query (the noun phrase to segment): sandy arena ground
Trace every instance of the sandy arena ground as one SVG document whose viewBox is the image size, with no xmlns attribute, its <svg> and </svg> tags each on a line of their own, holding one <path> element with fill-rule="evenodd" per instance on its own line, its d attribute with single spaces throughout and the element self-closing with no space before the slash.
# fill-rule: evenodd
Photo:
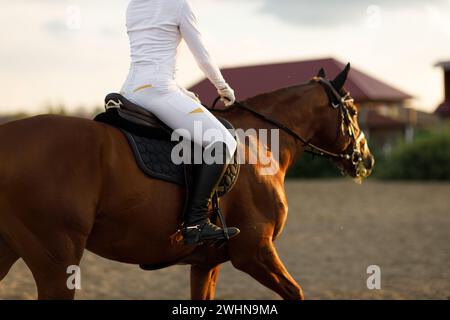
<svg viewBox="0 0 450 320">
<path fill-rule="evenodd" d="M 283 235 L 277 242 L 280 255 L 291 274 L 303 287 L 307 299 L 450 299 L 450 184 L 428 183 L 379 182 L 371 181 L 359 186 L 348 180 L 319 181 L 291 181 L 287 183 L 290 213 Z M 77 299 L 189 299 L 189 266 L 177 266 L 154 272 L 141 271 L 138 267 L 109 261 L 86 252 L 82 264 L 82 289 L 77 294 Z M 217 299 L 279 299 L 276 294 L 265 288 L 248 276 L 236 270 L 228 263 L 223 266 L 219 279 Z M 36 295 L 36 290 L 31 274 L 20 260 L 13 268 L 5 280 L 0 283 L 0 299 L 33 299 Z M 382 278 L 382 290 L 368 290 L 366 286 L 366 270 L 369 265 L 381 266 Z"/>
</svg>

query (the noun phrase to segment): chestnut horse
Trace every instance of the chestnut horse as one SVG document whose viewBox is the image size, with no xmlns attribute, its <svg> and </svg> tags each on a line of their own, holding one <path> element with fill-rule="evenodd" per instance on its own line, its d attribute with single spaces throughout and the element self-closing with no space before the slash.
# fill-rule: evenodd
<svg viewBox="0 0 450 320">
<path fill-rule="evenodd" d="M 43 115 L 0 125 L 0 265 L 0 281 L 4 278 L 14 263 L 21 257 L 31 271 L 36 282 L 39 299 L 74 299 L 75 292 L 67 287 L 67 267 L 79 264 L 85 249 L 105 258 L 129 264 L 143 264 L 163 267 L 182 263 L 191 265 L 191 299 L 213 299 L 219 267 L 223 262 L 231 261 L 234 267 L 246 273 L 285 299 L 303 299 L 302 289 L 290 275 L 277 254 L 274 241 L 281 233 L 287 217 L 288 207 L 284 186 L 285 175 L 290 166 L 296 162 L 305 150 L 305 145 L 286 130 L 280 130 L 278 172 L 273 175 L 263 175 L 258 164 L 242 164 L 239 178 L 233 190 L 222 199 L 221 206 L 228 224 L 240 228 L 241 234 L 221 248 L 175 245 L 169 240 L 180 225 L 185 192 L 180 186 L 147 177 L 138 167 L 126 138 L 120 131 L 111 126 L 85 119 L 52 115 Z M 362 159 L 369 175 L 374 160 L 363 138 L 355 142 L 350 135 L 342 135 L 339 111 L 331 106 L 330 96 L 315 77 L 310 83 L 283 89 L 246 100 L 245 105 L 283 125 L 313 144 L 331 152 L 340 153 L 350 149 L 356 143 L 363 147 Z M 221 114 L 239 129 L 278 129 L 275 125 L 242 108 L 234 107 Z M 354 160 L 343 158 L 336 161 L 349 175 L 356 176 Z M 340 93 L 348 69 L 338 82 L 333 81 L 336 91 Z M 359 132 L 355 110 L 352 114 L 355 131 Z M 251 152 L 248 146 L 242 144 L 240 152 Z"/>
</svg>

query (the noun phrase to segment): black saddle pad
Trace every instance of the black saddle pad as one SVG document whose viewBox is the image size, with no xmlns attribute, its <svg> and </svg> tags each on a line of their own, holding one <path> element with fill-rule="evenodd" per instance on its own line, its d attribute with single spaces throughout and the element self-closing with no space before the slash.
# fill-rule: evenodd
<svg viewBox="0 0 450 320">
<path fill-rule="evenodd" d="M 115 126 L 125 135 L 132 149 L 140 169 L 146 174 L 151 177 L 181 185 L 186 185 L 185 176 L 185 169 L 183 164 L 179 165 L 174 164 L 171 160 L 171 152 L 176 143 L 171 141 L 170 142 L 171 132 L 164 128 L 160 127 L 147 127 L 132 123 L 120 117 L 117 109 L 111 108 L 95 117 L 95 121 L 101 122 Z"/>
<path fill-rule="evenodd" d="M 139 167 L 147 176 L 183 186 L 189 185 L 190 177 L 186 176 L 190 173 L 189 166 L 182 164 L 178 165 L 174 163 L 171 158 L 172 149 L 177 143 L 170 140 L 172 131 L 165 127 L 148 127 L 131 122 L 121 117 L 117 108 L 110 108 L 107 111 L 96 116 L 94 120 L 100 122 L 115 126 L 125 135 L 132 149 Z M 239 165 L 237 162 L 237 155 L 236 153 L 234 164 L 229 165 L 222 181 L 217 188 L 218 195 L 222 196 L 232 189 L 239 174 Z M 228 121 L 218 118 L 228 128 L 234 128 Z"/>
<path fill-rule="evenodd" d="M 185 174 L 185 167 L 183 164 L 179 165 L 174 164 L 171 158 L 171 153 L 175 144 L 171 141 L 144 137 L 128 132 L 122 129 L 122 131 L 127 138 L 134 152 L 138 164 L 142 171 L 149 176 L 177 184 L 182 185 L 186 185 Z"/>
</svg>

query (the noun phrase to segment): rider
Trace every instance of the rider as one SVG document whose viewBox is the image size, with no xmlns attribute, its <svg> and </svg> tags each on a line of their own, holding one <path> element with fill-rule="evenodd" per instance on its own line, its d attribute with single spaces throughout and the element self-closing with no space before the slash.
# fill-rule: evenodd
<svg viewBox="0 0 450 320">
<path fill-rule="evenodd" d="M 175 79 L 177 54 L 180 41 L 184 39 L 196 60 L 199 67 L 216 88 L 223 101 L 229 106 L 235 102 L 234 92 L 224 79 L 218 67 L 205 48 L 197 23 L 196 17 L 188 0 L 131 0 L 128 7 L 126 24 L 131 48 L 131 64 L 128 77 L 122 88 L 122 94 L 128 99 L 153 113 L 163 122 L 172 129 L 183 129 L 179 134 L 204 148 L 206 152 L 214 151 L 215 159 L 222 158 L 224 161 L 207 164 L 203 160 L 201 165 L 194 168 L 194 186 L 186 212 L 183 231 L 186 244 L 197 244 L 206 241 L 224 239 L 224 230 L 210 222 L 207 215 L 213 191 L 222 178 L 228 163 L 236 151 L 237 145 L 235 140 L 228 130 L 202 105 L 196 95 L 178 86 Z M 212 129 L 221 134 L 207 135 L 194 133 L 194 127 L 200 127 L 203 132 Z M 239 228 L 227 228 L 229 236 L 233 237 L 239 233 Z"/>
</svg>

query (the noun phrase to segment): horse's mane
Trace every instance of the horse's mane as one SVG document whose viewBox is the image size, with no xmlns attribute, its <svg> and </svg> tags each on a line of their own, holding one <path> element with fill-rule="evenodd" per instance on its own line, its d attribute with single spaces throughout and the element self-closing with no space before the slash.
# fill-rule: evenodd
<svg viewBox="0 0 450 320">
<path fill-rule="evenodd" d="M 294 97 L 299 97 L 305 93 L 311 87 L 312 81 L 310 82 L 292 86 L 280 88 L 272 91 L 256 95 L 256 96 L 248 98 L 244 102 L 250 105 L 259 105 L 264 102 L 266 103 L 272 99 L 276 98 L 281 99 L 286 99 Z"/>
<path fill-rule="evenodd" d="M 275 104 L 275 102 L 279 103 L 280 101 L 300 98 L 303 94 L 311 88 L 311 84 L 315 82 L 312 80 L 306 83 L 281 88 L 268 92 L 259 94 L 241 101 L 243 104 L 250 106 L 256 110 Z M 234 112 L 236 108 L 227 108 L 223 109 L 215 109 L 214 112 L 224 113 Z"/>
</svg>

